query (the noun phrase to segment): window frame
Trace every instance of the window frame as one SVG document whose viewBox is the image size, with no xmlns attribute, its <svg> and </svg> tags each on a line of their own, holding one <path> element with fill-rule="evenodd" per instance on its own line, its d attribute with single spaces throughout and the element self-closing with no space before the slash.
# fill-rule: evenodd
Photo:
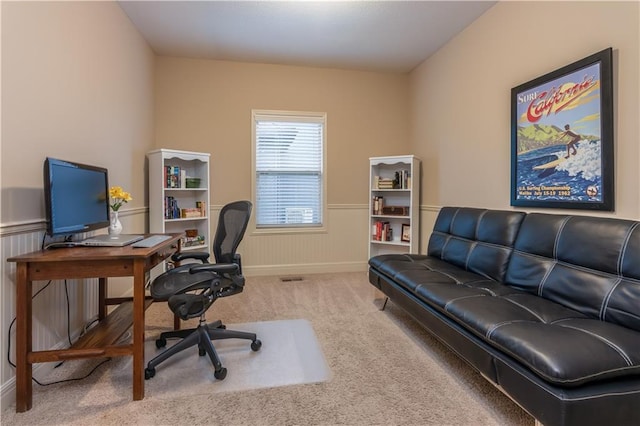
<svg viewBox="0 0 640 426">
<path fill-rule="evenodd" d="M 297 111 L 269 110 L 263 110 L 253 109 L 251 115 L 251 131 L 252 135 L 251 140 L 252 161 L 251 168 L 251 199 L 257 210 L 257 166 L 256 168 L 257 152 L 256 123 L 259 121 L 294 121 L 322 123 L 323 129 L 322 135 L 321 176 L 321 198 L 320 206 L 322 219 L 320 224 L 309 224 L 279 225 L 275 226 L 265 225 L 259 227 L 257 224 L 257 214 L 252 214 L 251 223 L 252 234 L 275 234 L 326 233 L 328 220 L 327 211 L 327 199 L 326 195 L 327 181 L 327 114 L 323 112 Z"/>
</svg>

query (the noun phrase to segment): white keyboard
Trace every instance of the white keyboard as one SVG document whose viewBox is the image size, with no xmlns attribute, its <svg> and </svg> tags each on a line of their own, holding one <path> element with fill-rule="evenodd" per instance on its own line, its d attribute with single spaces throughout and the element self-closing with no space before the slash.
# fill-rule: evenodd
<svg viewBox="0 0 640 426">
<path fill-rule="evenodd" d="M 165 235 L 153 235 L 136 242 L 131 245 L 132 247 L 143 248 L 149 248 L 154 246 L 172 237 L 171 236 Z"/>
</svg>

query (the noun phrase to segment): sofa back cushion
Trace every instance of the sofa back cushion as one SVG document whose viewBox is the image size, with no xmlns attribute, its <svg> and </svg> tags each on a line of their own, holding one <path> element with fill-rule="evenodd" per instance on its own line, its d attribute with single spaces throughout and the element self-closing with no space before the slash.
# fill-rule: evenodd
<svg viewBox="0 0 640 426">
<path fill-rule="evenodd" d="M 625 326 L 640 331 L 640 312 L 638 308 L 640 297 L 640 223 L 636 221 L 582 216 L 529 213 L 522 223 L 508 267 L 505 279 L 506 284 L 551 300 L 591 317 Z"/>
<path fill-rule="evenodd" d="M 464 269 L 498 281 L 503 281 L 506 269 L 520 225 L 525 215 L 524 212 L 491 210 L 472 208 L 443 207 L 440 211 L 430 238 L 427 251 L 428 255 L 436 257 Z"/>
</svg>

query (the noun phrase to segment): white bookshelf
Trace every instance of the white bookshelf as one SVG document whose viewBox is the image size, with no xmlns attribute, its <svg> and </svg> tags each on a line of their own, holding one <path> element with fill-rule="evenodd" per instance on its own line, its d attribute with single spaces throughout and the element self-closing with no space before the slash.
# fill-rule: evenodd
<svg viewBox="0 0 640 426">
<path fill-rule="evenodd" d="M 370 158 L 369 208 L 369 258 L 381 254 L 404 253 L 419 253 L 419 205 L 420 183 L 420 160 L 412 155 L 400 156 L 374 157 Z"/>
<path fill-rule="evenodd" d="M 165 149 L 159 149 L 147 153 L 149 172 L 149 232 L 154 233 L 183 233 L 182 250 L 209 250 L 211 234 L 210 229 L 210 187 L 209 170 L 210 154 L 204 153 Z M 190 238 L 185 235 L 188 230 L 194 231 L 198 237 Z M 169 178 L 172 173 L 176 178 Z"/>
</svg>

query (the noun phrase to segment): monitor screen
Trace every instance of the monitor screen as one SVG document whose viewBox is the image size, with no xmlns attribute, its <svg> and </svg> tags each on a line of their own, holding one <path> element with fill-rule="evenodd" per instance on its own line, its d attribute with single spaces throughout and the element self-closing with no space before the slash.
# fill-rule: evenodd
<svg viewBox="0 0 640 426">
<path fill-rule="evenodd" d="M 50 236 L 63 235 L 69 235 L 107 227 L 109 222 L 108 175 L 107 169 L 73 162 L 47 158 L 44 164 L 44 185 L 47 232 Z"/>
</svg>

